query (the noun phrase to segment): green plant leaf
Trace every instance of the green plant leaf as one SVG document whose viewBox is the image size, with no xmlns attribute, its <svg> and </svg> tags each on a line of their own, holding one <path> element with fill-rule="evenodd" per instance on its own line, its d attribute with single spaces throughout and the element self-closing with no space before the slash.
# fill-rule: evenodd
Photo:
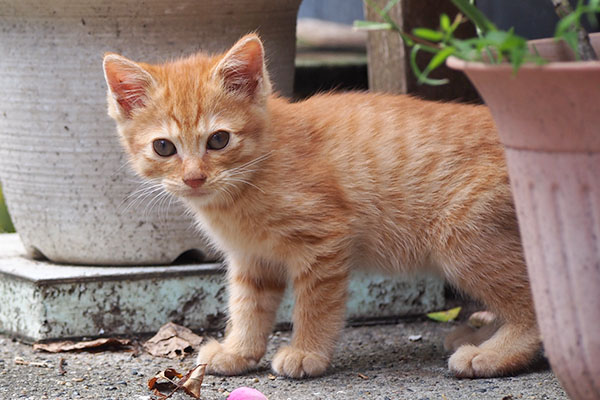
<svg viewBox="0 0 600 400">
<path fill-rule="evenodd" d="M 10 218 L 8 211 L 4 202 L 2 190 L 0 186 L 0 233 L 10 233 L 15 231 L 14 227 Z"/>
<path fill-rule="evenodd" d="M 579 20 L 580 16 L 578 13 L 574 12 L 564 17 L 558 22 L 556 27 L 555 36 L 562 36 L 566 32 L 573 31 L 573 29 L 577 24 L 578 19 Z"/>
<path fill-rule="evenodd" d="M 461 310 L 461 307 L 457 307 L 444 311 L 434 312 L 426 314 L 427 317 L 433 320 L 440 322 L 447 322 L 455 320 L 458 316 Z"/>
<path fill-rule="evenodd" d="M 391 24 L 384 22 L 365 21 L 355 20 L 353 26 L 355 29 L 364 30 L 389 30 L 393 28 Z"/>
<path fill-rule="evenodd" d="M 452 0 L 453 4 L 469 19 L 483 32 L 481 33 L 486 33 L 489 31 L 497 30 L 496 26 L 478 9 L 472 4 L 467 0 Z"/>
<path fill-rule="evenodd" d="M 579 59 L 579 56 L 577 48 L 578 48 L 578 35 L 576 31 L 567 31 L 569 32 L 565 32 L 557 39 L 561 39 L 565 41 L 573 51 L 576 57 L 576 59 Z"/>
<path fill-rule="evenodd" d="M 404 33 L 403 32 L 399 32 L 400 35 L 405 44 L 406 45 L 410 47 L 414 46 L 415 43 L 413 39 Z"/>
<path fill-rule="evenodd" d="M 443 64 L 446 59 L 455 52 L 455 48 L 451 47 L 445 47 L 434 55 L 434 56 L 430 61 L 424 72 L 428 74 L 430 72 L 438 67 Z"/>
<path fill-rule="evenodd" d="M 367 5 L 369 7 L 377 12 L 383 19 L 386 23 L 390 24 L 391 28 L 392 29 L 398 32 L 402 33 L 402 30 L 389 15 L 387 11 L 386 12 L 378 7 L 376 3 L 372 0 L 364 0 L 364 1 Z M 387 5 L 391 7 L 392 6 L 396 4 L 392 3 L 393 0 L 390 0 Z"/>
<path fill-rule="evenodd" d="M 487 42 L 488 45 L 493 45 L 499 47 L 509 38 L 510 33 L 505 31 L 491 31 L 486 33 L 484 37 Z"/>
<path fill-rule="evenodd" d="M 438 49 L 432 49 L 435 51 L 430 51 L 429 49 L 424 47 L 419 44 L 415 44 L 412 48 L 410 56 L 410 64 L 414 74 L 417 76 L 419 84 L 425 83 L 433 86 L 437 86 L 446 84 L 449 82 L 448 79 L 432 79 L 427 76 L 429 72 L 421 71 L 418 66 L 416 60 L 417 55 L 419 51 L 423 50 L 434 53 L 434 54 L 438 52 Z"/>
<path fill-rule="evenodd" d="M 440 17 L 440 27 L 443 31 L 447 32 L 450 31 L 451 28 L 450 19 L 447 14 L 442 14 Z"/>
<path fill-rule="evenodd" d="M 600 12 L 600 0 L 589 0 L 587 6 L 585 6 L 583 11 L 586 15 L 588 22 L 593 29 L 597 29 L 599 24 L 596 14 Z"/>
<path fill-rule="evenodd" d="M 442 32 L 441 32 L 426 28 L 415 28 L 412 32 L 414 36 L 427 40 L 434 42 L 438 42 L 442 40 L 444 36 Z"/>
<path fill-rule="evenodd" d="M 392 8 L 401 1 L 399 0 L 389 0 L 385 7 L 381 10 L 383 14 L 388 14 L 391 9 Z"/>
<path fill-rule="evenodd" d="M 459 14 L 456 15 L 454 20 L 451 25 L 449 31 L 451 33 L 453 33 L 464 20 L 463 15 L 459 13 Z"/>
</svg>

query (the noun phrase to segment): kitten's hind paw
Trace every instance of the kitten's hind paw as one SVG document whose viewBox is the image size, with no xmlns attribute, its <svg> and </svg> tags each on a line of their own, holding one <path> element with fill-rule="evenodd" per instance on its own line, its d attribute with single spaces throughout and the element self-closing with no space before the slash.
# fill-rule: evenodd
<svg viewBox="0 0 600 400">
<path fill-rule="evenodd" d="M 306 352 L 290 346 L 286 346 L 279 349 L 274 358 L 272 364 L 272 368 L 277 374 L 289 377 L 296 378 L 312 377 L 322 375 L 330 364 L 328 358 L 317 353 Z"/>
<path fill-rule="evenodd" d="M 459 378 L 470 378 L 489 377 L 501 375 L 503 371 L 498 371 L 498 354 L 490 350 L 483 350 L 477 346 L 471 345 L 463 345 L 449 358 L 449 369 Z"/>
<path fill-rule="evenodd" d="M 505 376 L 521 371 L 531 364 L 534 358 L 533 354 L 519 353 L 507 354 L 481 346 L 463 345 L 449 358 L 449 369 L 459 378 L 481 378 Z"/>
<path fill-rule="evenodd" d="M 226 348 L 223 344 L 213 339 L 200 348 L 197 360 L 197 364 L 207 364 L 206 371 L 211 374 L 224 375 L 238 375 L 244 373 L 257 364 L 255 360 L 246 358 L 242 356 L 229 351 Z"/>
<path fill-rule="evenodd" d="M 541 345 L 541 340 L 536 326 L 505 324 L 500 327 L 491 337 L 479 345 L 465 344 L 459 347 L 449 359 L 449 368 L 458 378 L 472 378 L 504 376 L 519 372 L 526 368 L 537 358 Z M 482 329 L 495 325 L 491 324 Z"/>
</svg>

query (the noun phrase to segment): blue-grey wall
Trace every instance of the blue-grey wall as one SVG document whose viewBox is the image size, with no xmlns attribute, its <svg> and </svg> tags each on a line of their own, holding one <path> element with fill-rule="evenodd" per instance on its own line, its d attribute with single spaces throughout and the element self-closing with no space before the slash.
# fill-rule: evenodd
<svg viewBox="0 0 600 400">
<path fill-rule="evenodd" d="M 477 6 L 485 14 L 501 29 L 507 29 L 514 26 L 516 33 L 526 38 L 531 39 L 553 36 L 554 32 L 554 27 L 558 19 L 554 11 L 551 0 L 477 0 Z"/>
<path fill-rule="evenodd" d="M 551 0 L 476 0 L 477 6 L 501 29 L 515 28 L 516 33 L 529 39 L 553 36 L 555 24 L 558 20 L 553 8 Z M 302 0 L 299 13 L 299 18 L 315 18 L 350 24 L 355 20 L 363 19 L 363 0 Z M 575 5 L 576 0 L 570 0 Z M 438 0 L 442 2 L 451 0 Z"/>
<path fill-rule="evenodd" d="M 363 4 L 362 0 L 303 0 L 300 7 L 299 14 L 299 18 L 316 18 L 341 23 L 352 24 L 354 20 L 359 20 L 363 19 Z"/>
<path fill-rule="evenodd" d="M 513 26 L 517 34 L 529 39 L 534 39 L 553 36 L 558 17 L 555 13 L 551 0 L 476 0 L 478 8 L 483 12 L 501 29 L 507 29 Z M 599 29 L 592 29 L 587 24 L 585 16 L 582 22 L 589 31 L 596 31 Z M 574 7 L 577 2 L 576 0 L 570 0 Z"/>
</svg>

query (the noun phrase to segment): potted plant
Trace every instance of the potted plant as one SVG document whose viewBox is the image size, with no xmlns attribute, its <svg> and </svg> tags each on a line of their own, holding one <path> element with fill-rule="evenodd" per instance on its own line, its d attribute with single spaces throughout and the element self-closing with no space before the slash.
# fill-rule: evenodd
<svg viewBox="0 0 600 400">
<path fill-rule="evenodd" d="M 9 210 L 18 233 L 31 256 L 43 255 L 55 262 L 83 264 L 169 264 L 183 252 L 194 248 L 210 254 L 209 249 L 193 227 L 193 219 L 174 201 L 163 194 L 157 185 L 142 187 L 128 168 L 112 122 L 106 114 L 106 88 L 100 66 L 103 53 L 113 51 L 150 62 L 163 61 L 201 50 L 209 52 L 222 51 L 249 31 L 258 31 L 264 40 L 277 90 L 286 95 L 292 92 L 295 46 L 295 23 L 300 0 L 239 0 L 223 2 L 219 0 L 183 1 L 156 0 L 148 2 L 123 1 L 65 0 L 0 0 L 0 143 L 0 177 Z"/>
<path fill-rule="evenodd" d="M 600 399 L 600 111 L 600 61 L 581 61 L 577 48 L 585 42 L 579 19 L 586 14 L 592 20 L 599 9 L 599 1 L 579 2 L 574 11 L 565 13 L 557 26 L 556 38 L 528 42 L 511 31 L 500 31 L 467 0 L 451 0 L 478 28 L 479 36 L 461 41 L 452 35 L 462 20 L 462 16 L 452 19 L 442 14 L 439 29 L 416 29 L 411 33 L 400 32 L 411 47 L 411 63 L 421 82 L 441 85 L 444 81 L 431 79 L 428 74 L 445 60 L 450 67 L 464 71 L 477 88 L 495 119 L 500 139 L 504 146 L 540 330 L 551 366 L 572 399 Z M 433 54 L 428 66 L 421 71 L 416 64 L 416 54 L 422 50 Z M 381 13 L 384 19 L 379 28 L 398 28 L 383 9 Z M 591 35 L 591 46 L 600 52 L 600 35 Z M 567 3 L 554 0 L 559 10 Z M 378 27 L 360 22 L 359 26 Z M 399 2 L 391 0 L 388 6 Z"/>
</svg>

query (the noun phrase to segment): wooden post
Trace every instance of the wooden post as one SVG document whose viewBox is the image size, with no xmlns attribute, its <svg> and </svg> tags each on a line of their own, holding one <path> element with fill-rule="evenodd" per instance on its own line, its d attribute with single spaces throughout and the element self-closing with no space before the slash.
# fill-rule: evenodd
<svg viewBox="0 0 600 400">
<path fill-rule="evenodd" d="M 448 78 L 451 83 L 441 86 L 419 85 L 409 63 L 410 49 L 404 45 L 398 33 L 393 31 L 369 31 L 367 40 L 369 84 L 370 90 L 392 93 L 407 93 L 433 100 L 448 100 L 477 101 L 479 97 L 477 92 L 462 72 L 451 70 L 444 66 L 432 74 L 431 78 Z M 458 12 L 451 2 L 443 0 L 402 0 L 390 10 L 390 17 L 406 32 L 410 32 L 416 27 L 425 27 L 436 29 L 439 25 L 439 16 L 443 13 L 447 13 L 452 20 Z M 467 37 L 475 35 L 475 30 L 472 24 L 466 22 L 458 29 L 457 36 Z M 381 17 L 365 4 L 365 15 L 367 20 L 382 21 Z M 428 54 L 421 54 L 418 60 L 421 70 L 425 67 L 430 57 Z M 373 0 L 380 7 L 384 7 L 388 0 Z"/>
</svg>

